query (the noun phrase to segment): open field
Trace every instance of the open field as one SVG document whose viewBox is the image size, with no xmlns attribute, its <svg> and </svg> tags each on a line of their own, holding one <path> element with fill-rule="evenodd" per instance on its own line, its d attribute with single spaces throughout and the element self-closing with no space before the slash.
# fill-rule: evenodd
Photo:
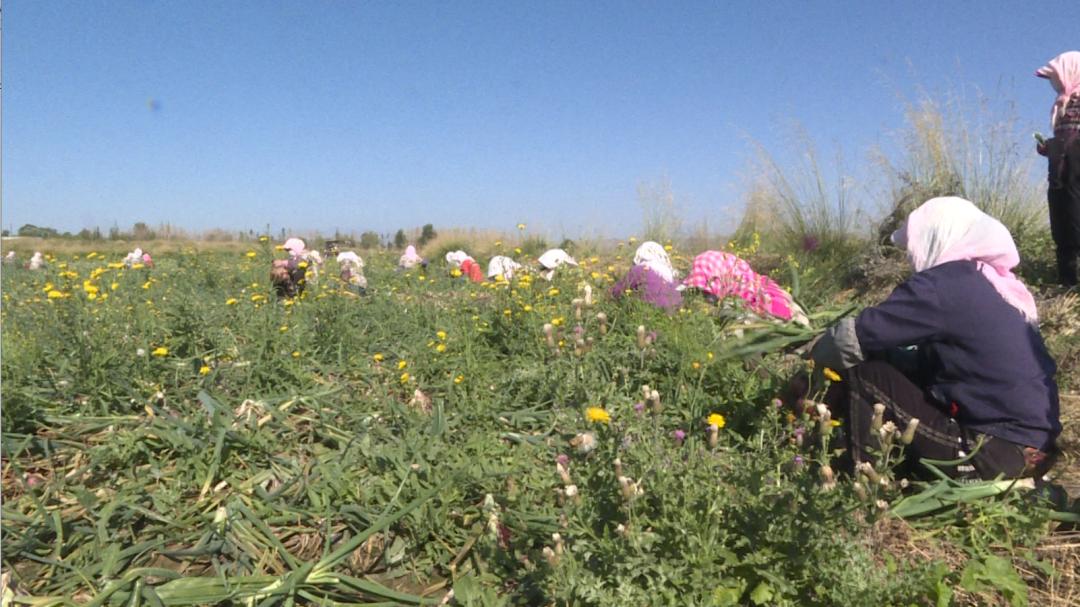
<svg viewBox="0 0 1080 607">
<path fill-rule="evenodd" d="M 370 294 L 360 298 L 342 290 L 332 262 L 301 300 L 277 302 L 266 281 L 272 247 L 257 244 L 246 250 L 157 253 L 155 269 L 117 268 L 117 256 L 65 253 L 40 272 L 5 267 L 3 278 L 3 565 L 7 591 L 20 604 L 415 604 L 444 602 L 451 587 L 457 604 L 740 605 L 1076 604 L 1080 537 L 1054 528 L 1051 503 L 1012 486 L 999 496 L 949 504 L 903 520 L 893 512 L 913 512 L 911 496 L 923 488 L 840 478 L 834 487 L 821 471 L 836 442 L 812 420 L 792 418 L 770 403 L 788 377 L 804 363 L 783 351 L 811 334 L 772 323 L 743 323 L 737 314 L 693 299 L 674 317 L 633 301 L 613 302 L 605 291 L 628 265 L 626 245 L 602 251 L 549 283 L 529 277 L 478 286 L 450 277 L 439 262 L 427 272 L 395 272 L 396 252 L 366 255 Z M 829 272 L 803 263 L 795 274 L 778 262 L 775 274 L 808 301 L 819 328 L 872 293 L 823 289 Z M 1075 296 L 1043 299 L 1049 342 L 1061 362 L 1063 386 L 1077 390 Z M 1057 471 L 1076 471 L 1080 404 L 1070 395 L 1063 402 L 1068 453 Z"/>
</svg>

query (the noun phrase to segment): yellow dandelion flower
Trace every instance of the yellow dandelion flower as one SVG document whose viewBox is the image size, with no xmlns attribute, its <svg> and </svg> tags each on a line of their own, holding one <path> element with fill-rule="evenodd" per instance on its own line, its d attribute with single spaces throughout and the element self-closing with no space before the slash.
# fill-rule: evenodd
<svg viewBox="0 0 1080 607">
<path fill-rule="evenodd" d="M 442 353 L 446 351 L 446 345 L 442 343 L 439 343 L 435 348 L 436 352 Z"/>
<path fill-rule="evenodd" d="M 408 364 L 406 360 L 402 359 L 403 360 L 399 360 L 397 366 L 399 370 L 402 370 L 406 368 Z"/>
<path fill-rule="evenodd" d="M 533 309 L 532 305 L 526 304 L 523 307 L 523 311 L 527 312 L 531 312 Z"/>
<path fill-rule="evenodd" d="M 841 382 L 841 376 L 829 367 L 823 367 L 823 374 L 828 381 L 837 382 Z"/>
<path fill-rule="evenodd" d="M 163 357 L 167 356 L 169 352 L 168 348 L 163 346 L 159 346 L 152 351 L 151 355 L 155 357 Z"/>
<path fill-rule="evenodd" d="M 464 380 L 464 376 L 460 374 L 459 374 L 453 380 L 455 384 L 461 384 Z"/>
<path fill-rule="evenodd" d="M 707 425 L 711 426 L 714 425 L 718 428 L 723 428 L 726 423 L 725 417 L 718 413 L 714 413 L 709 415 L 707 419 Z"/>
<path fill-rule="evenodd" d="M 59 299 L 64 297 L 64 293 L 56 289 L 48 290 L 47 298 L 51 300 L 55 299 Z"/>
<path fill-rule="evenodd" d="M 211 369 L 210 367 L 206 365 L 202 365 L 199 369 L 199 375 L 200 375 L 204 376 L 210 373 Z"/>
<path fill-rule="evenodd" d="M 402 384 L 407 383 L 410 379 L 410 374 L 407 372 L 405 372 L 401 374 L 399 379 Z"/>
<path fill-rule="evenodd" d="M 522 249 L 519 247 L 515 247 L 514 251 L 516 255 L 520 255 L 522 253 Z"/>
<path fill-rule="evenodd" d="M 450 275 L 455 278 L 461 277 L 462 273 L 460 269 L 456 268 L 455 268 L 451 270 Z"/>
<path fill-rule="evenodd" d="M 299 358 L 301 355 L 300 351 L 296 350 L 294 350 L 291 354 L 292 357 L 295 358 Z"/>
<path fill-rule="evenodd" d="M 254 259 L 257 255 L 256 251 L 250 250 L 245 253 L 246 257 L 250 259 Z"/>
<path fill-rule="evenodd" d="M 526 224 L 524 223 L 521 223 L 517 224 L 517 229 L 520 231 L 524 231 L 526 228 Z"/>
<path fill-rule="evenodd" d="M 701 363 L 697 361 L 693 361 L 690 366 L 695 370 L 699 370 L 701 367 Z"/>
<path fill-rule="evenodd" d="M 381 353 L 377 353 L 373 355 L 373 360 L 376 362 L 382 362 L 384 359 L 384 355 Z"/>
<path fill-rule="evenodd" d="M 236 298 L 230 298 L 225 301 L 225 305 L 230 306 L 237 304 L 238 302 Z"/>
<path fill-rule="evenodd" d="M 559 295 L 559 289 L 557 288 L 552 288 L 548 290 L 548 295 L 552 297 Z"/>
<path fill-rule="evenodd" d="M 601 407 L 590 407 L 586 409 L 585 415 L 587 420 L 594 423 L 609 423 L 611 419 L 610 414 Z"/>
</svg>

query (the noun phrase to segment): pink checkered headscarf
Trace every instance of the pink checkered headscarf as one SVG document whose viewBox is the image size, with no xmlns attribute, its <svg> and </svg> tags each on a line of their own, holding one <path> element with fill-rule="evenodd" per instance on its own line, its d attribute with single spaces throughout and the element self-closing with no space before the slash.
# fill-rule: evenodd
<svg viewBox="0 0 1080 607">
<path fill-rule="evenodd" d="M 732 296 L 742 299 L 750 310 L 761 316 L 770 316 L 785 320 L 790 320 L 801 311 L 788 293 L 769 277 L 756 273 L 746 261 L 733 254 L 719 251 L 706 251 L 695 257 L 690 274 L 683 282 L 686 286 L 699 289 L 720 299 Z"/>
</svg>

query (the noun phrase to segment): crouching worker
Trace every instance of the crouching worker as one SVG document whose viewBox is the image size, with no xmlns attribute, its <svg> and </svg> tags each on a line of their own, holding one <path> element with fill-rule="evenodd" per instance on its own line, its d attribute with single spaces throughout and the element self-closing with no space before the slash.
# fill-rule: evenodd
<svg viewBox="0 0 1080 607">
<path fill-rule="evenodd" d="M 478 283 L 483 282 L 484 278 L 482 270 L 477 261 L 462 250 L 448 252 L 445 257 L 448 264 L 451 268 L 452 273 L 456 270 L 473 282 Z"/>
<path fill-rule="evenodd" d="M 965 199 L 949 197 L 930 199 L 910 214 L 903 226 L 893 234 L 893 242 L 905 250 L 916 272 L 883 302 L 831 327 L 811 351 L 818 372 L 840 371 L 841 380 L 832 384 L 824 399 L 835 417 L 843 420 L 850 462 L 872 461 L 878 424 L 892 422 L 899 431 L 908 430 L 902 473 L 929 476 L 917 459 L 968 460 L 941 470 L 959 479 L 1042 476 L 1051 466 L 1055 440 L 1060 431 L 1058 391 L 1054 379 L 1056 369 L 1037 328 L 1037 310 L 1031 293 L 1010 271 L 1020 260 L 1009 230 Z M 897 353 L 911 354 L 913 364 L 906 369 Z"/>
<path fill-rule="evenodd" d="M 645 302 L 661 308 L 670 313 L 675 312 L 682 304 L 682 295 L 676 281 L 677 275 L 665 250 L 656 242 L 649 241 L 642 244 L 635 254 L 634 265 L 623 278 L 614 285 L 610 292 L 614 299 L 619 300 L 625 295 L 635 294 Z"/>
<path fill-rule="evenodd" d="M 293 298 L 302 294 L 305 286 L 306 263 L 296 256 L 288 259 L 273 260 L 272 265 L 270 279 L 278 298 Z"/>
<path fill-rule="evenodd" d="M 340 278 L 350 291 L 358 295 L 366 295 L 367 280 L 363 273 L 364 263 L 362 259 L 353 251 L 339 253 L 336 258 L 340 268 Z"/>
<path fill-rule="evenodd" d="M 809 322 L 803 310 L 794 300 L 792 296 L 769 277 L 755 272 L 748 262 L 733 254 L 719 251 L 706 251 L 695 257 L 690 274 L 682 283 L 687 288 L 701 291 L 708 298 L 719 302 L 732 297 L 740 299 L 747 310 L 760 317 L 794 322 L 808 327 Z"/>
</svg>

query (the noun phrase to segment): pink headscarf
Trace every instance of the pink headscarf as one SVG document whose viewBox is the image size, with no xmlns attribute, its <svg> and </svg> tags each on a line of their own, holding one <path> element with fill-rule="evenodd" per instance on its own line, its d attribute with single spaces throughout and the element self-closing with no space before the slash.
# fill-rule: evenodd
<svg viewBox="0 0 1080 607">
<path fill-rule="evenodd" d="M 283 246 L 284 249 L 289 252 L 292 257 L 299 257 L 304 253 L 306 246 L 303 240 L 294 237 L 286 240 Z"/>
<path fill-rule="evenodd" d="M 1019 262 L 1019 255 L 1014 242 L 1007 228 L 997 220 L 981 211 L 970 201 L 957 197 L 941 197 L 928 200 L 910 214 L 904 225 L 892 235 L 893 242 L 906 249 L 916 272 L 920 272 L 951 261 L 968 260 L 977 262 L 977 267 L 1007 303 L 1018 309 L 1028 322 L 1037 324 L 1038 315 L 1034 299 L 1026 287 L 1011 271 Z"/>
<path fill-rule="evenodd" d="M 751 310 L 762 316 L 771 316 L 785 320 L 790 320 L 801 312 L 788 293 L 770 278 L 756 273 L 746 261 L 732 254 L 718 251 L 706 251 L 695 257 L 690 274 L 683 282 L 686 286 L 696 288 L 722 299 L 731 296 L 740 297 Z"/>
<path fill-rule="evenodd" d="M 1070 51 L 1061 54 L 1051 60 L 1044 66 L 1035 71 L 1035 75 L 1049 80 L 1051 85 L 1058 94 L 1051 111 L 1051 126 L 1056 126 L 1058 118 L 1062 115 L 1072 96 L 1080 92 L 1080 51 Z"/>
</svg>

